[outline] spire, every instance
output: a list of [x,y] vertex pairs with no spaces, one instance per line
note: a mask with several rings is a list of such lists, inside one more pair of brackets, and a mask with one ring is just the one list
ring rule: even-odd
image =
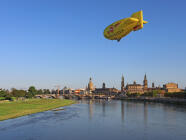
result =
[[105,83],[103,83],[102,88],[105,89],[106,87]]
[[148,87],[148,83],[146,73],[145,74],[143,83],[144,89],[147,89]]
[[134,81],[133,84],[136,85],[136,81]]
[[122,81],[124,81],[124,77],[122,73]]
[[124,77],[122,73],[121,84],[121,92],[124,92],[125,87],[124,82]]
[[152,88],[155,88],[155,85],[153,81],[152,86]]
[[146,74],[145,72],[144,80],[147,80]]

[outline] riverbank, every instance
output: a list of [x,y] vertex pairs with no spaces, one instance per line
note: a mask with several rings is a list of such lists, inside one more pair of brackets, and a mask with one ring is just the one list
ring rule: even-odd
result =
[[129,101],[144,102],[150,102],[159,103],[170,104],[181,105],[185,105],[186,107],[186,99],[184,98],[179,98],[163,97],[144,97],[146,96],[136,97],[120,96],[112,96],[100,95],[102,96],[96,95],[65,95],[64,98],[67,99],[75,99],[79,100],[84,99],[90,99],[88,100],[94,99],[92,100],[96,99],[111,100],[109,99],[118,100],[125,100]]
[[0,103],[0,121],[9,119],[16,118],[22,116],[31,114],[45,111],[61,107],[73,104],[75,102],[71,100],[52,99],[26,99],[28,100],[20,101],[6,102]]
[[145,102],[149,102],[160,103],[169,104],[182,105],[186,105],[186,99],[171,98],[163,98],[149,97],[118,97],[120,98],[116,98],[114,99],[123,100],[134,101]]

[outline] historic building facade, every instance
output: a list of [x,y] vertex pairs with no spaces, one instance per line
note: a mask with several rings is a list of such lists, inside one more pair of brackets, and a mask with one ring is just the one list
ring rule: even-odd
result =
[[134,83],[132,84],[127,84],[126,88],[126,92],[129,93],[133,94],[134,93],[140,93],[140,94],[144,93],[144,89],[142,85],[138,84],[134,81]]
[[168,83],[164,85],[163,84],[163,88],[165,91],[170,93],[171,92],[181,92],[181,89],[178,88],[178,84],[174,83]]
[[[148,83],[146,74],[145,74],[143,82],[143,85],[139,84],[137,84],[134,80],[134,83],[132,84],[127,84],[125,88],[124,89],[125,93],[129,93],[133,94],[134,93],[138,93],[143,94],[144,92],[148,92],[149,91],[148,88]],[[123,90],[124,83],[124,79],[122,75],[121,89]]]
[[117,91],[119,90],[113,87],[114,88],[106,88],[105,82],[104,84],[103,82],[102,88],[95,88],[94,93],[93,91],[94,94],[103,95],[114,95],[118,94],[119,91]]

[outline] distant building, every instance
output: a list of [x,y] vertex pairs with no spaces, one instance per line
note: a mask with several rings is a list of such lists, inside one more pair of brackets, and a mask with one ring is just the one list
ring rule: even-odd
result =
[[76,94],[85,94],[85,89],[77,89],[73,90],[73,93]]
[[139,84],[136,84],[135,80],[133,84],[127,84],[125,92],[126,91],[128,93],[134,94],[132,93],[138,93],[143,94],[145,92],[149,92],[150,89],[150,91],[153,90],[148,88],[148,83],[146,74],[145,74],[143,82],[143,85]]
[[102,88],[103,89],[107,88],[106,87],[105,83],[103,83]]
[[143,94],[144,93],[143,86],[139,84],[136,84],[135,80],[133,84],[127,84],[126,89],[127,93],[132,93],[130,94],[134,93],[138,93]]
[[72,89],[71,88],[67,88],[66,85],[63,89],[63,94],[71,94],[72,93]]
[[153,81],[152,86],[152,88],[155,88],[155,85]]
[[115,87],[111,88],[106,88],[105,83],[103,83],[102,88],[94,88],[96,89],[92,92],[95,94],[104,95],[115,95],[119,92],[118,89],[114,88]]
[[124,78],[123,74],[122,76],[121,85],[121,93],[124,93],[125,91]]
[[90,91],[94,90],[93,82],[92,81],[91,76],[88,84],[88,90]]
[[146,73],[144,77],[143,86],[144,92],[147,91],[148,87],[148,83]]
[[163,85],[163,89],[167,92],[181,92],[181,89],[178,88],[178,84],[174,83],[166,83],[168,84]]

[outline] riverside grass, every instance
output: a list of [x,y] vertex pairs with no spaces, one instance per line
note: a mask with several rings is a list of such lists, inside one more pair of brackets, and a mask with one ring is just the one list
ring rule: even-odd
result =
[[45,111],[53,109],[64,106],[70,105],[74,103],[75,102],[71,100],[51,99],[26,99],[28,100],[20,101],[16,101],[10,102],[0,103],[0,121],[9,119],[16,118],[22,116],[31,114]]

